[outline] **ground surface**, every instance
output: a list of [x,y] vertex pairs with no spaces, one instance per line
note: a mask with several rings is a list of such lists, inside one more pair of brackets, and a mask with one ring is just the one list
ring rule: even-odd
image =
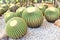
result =
[[[18,39],[19,40],[60,40],[60,28],[56,26],[52,23],[50,23],[45,20],[44,20],[42,25],[38,28],[28,28],[27,34],[22,38]],[[0,19],[0,30],[2,30],[6,30],[5,29],[5,22],[3,17],[1,18]],[[1,31],[0,31],[0,35],[0,36],[3,35],[4,32],[4,31],[2,31],[3,32],[2,34]],[[1,39],[3,40],[7,40],[6,37],[5,39]],[[9,40],[14,40],[10,38],[9,38]]]

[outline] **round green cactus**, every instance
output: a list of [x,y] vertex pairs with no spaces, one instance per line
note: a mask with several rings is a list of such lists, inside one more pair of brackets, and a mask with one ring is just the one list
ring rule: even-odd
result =
[[6,32],[9,37],[12,38],[16,39],[19,38],[23,37],[26,33],[27,31],[27,25],[24,19],[17,17],[15,17],[11,19],[7,22],[6,27]]
[[44,13],[46,9],[46,7],[41,5],[40,7],[39,5],[39,8],[43,14],[44,14]]
[[60,2],[60,0],[56,0],[59,2]]
[[2,8],[0,8],[0,15],[1,17],[4,12],[4,9]]
[[3,8],[3,12],[5,13],[8,9],[10,7],[6,4],[3,4],[2,6],[1,4],[1,8]]
[[26,7],[21,7],[17,9],[15,14],[16,14],[17,17],[21,17],[23,12],[25,8]]
[[4,4],[1,5],[2,8],[6,8],[6,10],[9,6],[10,5]]
[[59,17],[59,10],[57,8],[53,7],[50,7],[46,9],[44,14],[46,18],[49,22],[55,22],[55,19],[56,21]]
[[5,13],[4,12],[4,16],[5,22],[6,22],[12,18],[16,16],[15,15],[14,12],[9,12],[9,11]]
[[2,16],[8,9],[8,5],[6,4],[2,4],[0,8],[0,16]]
[[28,8],[24,10],[22,14],[22,18],[24,18],[28,26],[34,28],[38,27],[42,24],[43,20],[43,15],[41,11],[40,12],[39,8],[33,7],[28,7]]

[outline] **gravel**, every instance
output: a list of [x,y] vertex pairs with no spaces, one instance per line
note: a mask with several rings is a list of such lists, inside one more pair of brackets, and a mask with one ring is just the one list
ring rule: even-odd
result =
[[[53,23],[50,23],[45,20],[43,21],[43,24],[39,28],[30,28],[28,27],[28,29],[27,29],[27,34],[23,37],[19,39],[16,40],[60,40],[60,28],[54,25]],[[0,30],[2,30],[5,29],[5,22],[3,18],[3,17],[0,19]],[[9,38],[9,40],[13,40],[13,39]],[[0,32],[1,33],[1,32]],[[1,34],[0,34],[1,35]],[[3,39],[2,39],[3,40]]]

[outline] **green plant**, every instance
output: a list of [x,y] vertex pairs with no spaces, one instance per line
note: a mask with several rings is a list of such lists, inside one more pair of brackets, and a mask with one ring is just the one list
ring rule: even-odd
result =
[[33,28],[38,27],[42,24],[43,20],[43,14],[42,13],[38,8],[34,7],[28,7],[28,8],[24,10],[22,14],[22,18],[24,18],[28,26]]
[[0,8],[3,8],[3,14],[8,10],[9,6],[10,5],[4,4],[0,6],[2,7]]
[[22,15],[23,11],[27,8],[23,7],[21,7],[17,9],[15,14],[16,14],[17,17],[22,17]]
[[2,8],[0,8],[0,15],[1,17],[4,12],[4,9]]
[[42,11],[43,14],[43,16],[46,9],[46,7],[42,5],[38,7],[40,8],[39,9]]
[[9,20],[14,17],[15,17],[15,16],[14,12],[6,11],[8,12],[4,13],[4,16],[5,22],[9,22],[7,21]]
[[56,21],[59,17],[59,10],[57,8],[53,7],[50,7],[46,9],[44,14],[47,20],[47,21],[51,22],[55,22],[55,19]]
[[27,25],[24,19],[17,17],[15,17],[11,19],[7,22],[6,27],[6,32],[9,37],[15,39],[23,37],[25,35],[27,31]]

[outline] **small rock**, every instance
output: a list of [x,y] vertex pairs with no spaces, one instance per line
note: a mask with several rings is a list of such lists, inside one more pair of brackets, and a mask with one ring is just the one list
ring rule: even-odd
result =
[[6,32],[5,30],[0,30],[0,39],[7,37]]
[[60,19],[59,19],[57,20],[56,20],[54,24],[55,24],[55,25],[60,27]]

